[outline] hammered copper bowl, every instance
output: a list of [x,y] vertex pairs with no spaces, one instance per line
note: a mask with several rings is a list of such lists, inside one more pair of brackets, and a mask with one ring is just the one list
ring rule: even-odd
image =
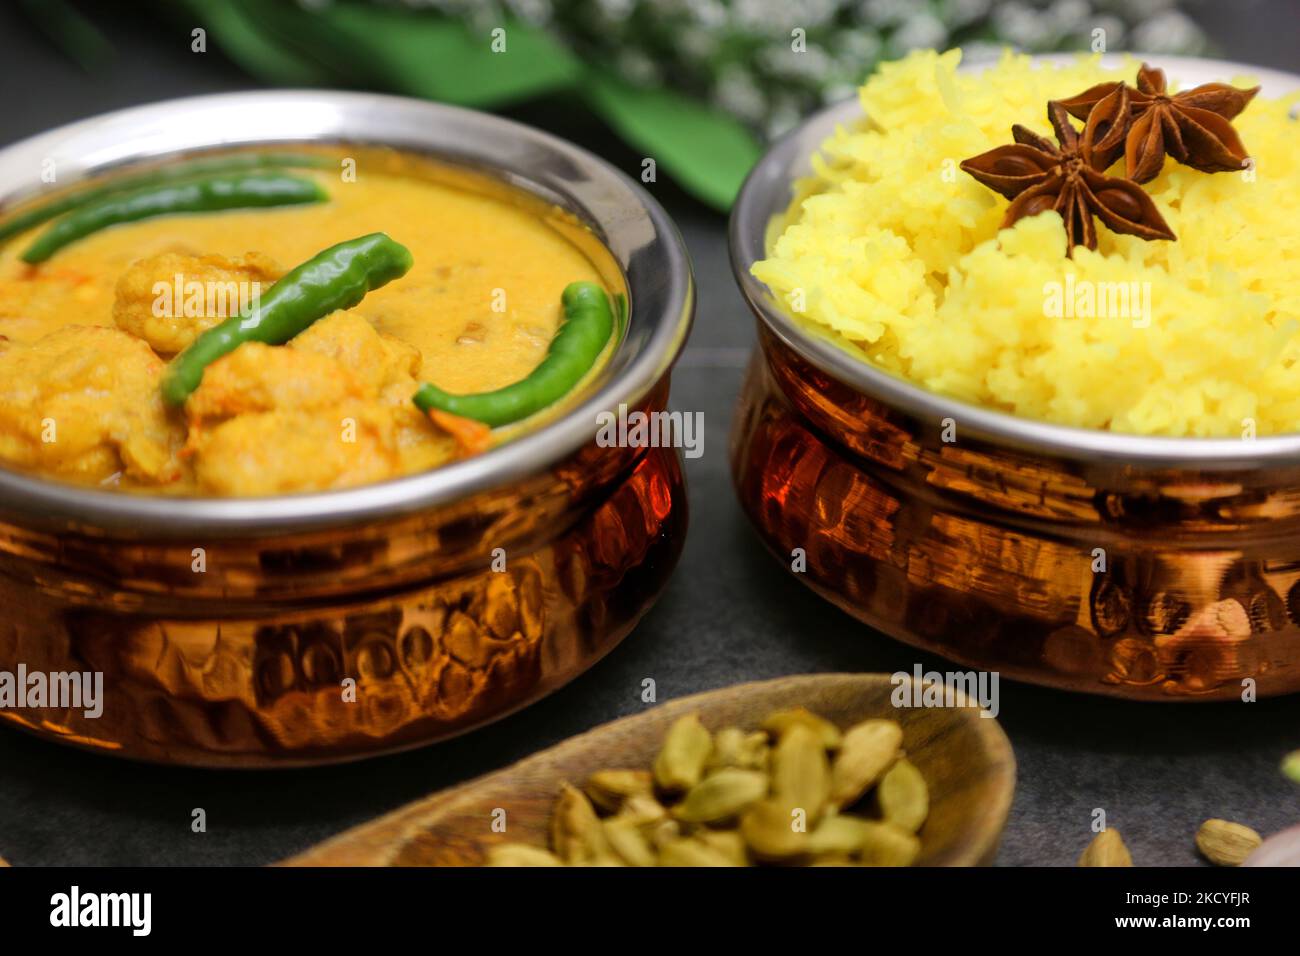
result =
[[203,97],[126,110],[58,129],[0,151],[0,210],[37,192],[44,161],[53,159],[62,183],[202,152],[278,143],[354,157],[363,171],[378,163],[488,191],[520,194],[587,250],[611,287],[628,294],[631,318],[614,356],[575,406],[530,434],[479,456],[431,472],[350,490],[262,499],[181,499],[106,492],[0,471],[0,671],[103,672],[105,704],[98,719],[75,709],[0,709],[0,718],[47,738],[133,758],[208,766],[294,765],[356,758],[444,739],[522,707],[576,676],[619,642],[654,601],[678,559],[688,521],[680,460],[671,450],[596,447],[597,415],[608,408],[663,409],[671,365],[685,343],[695,304],[689,264],[680,237],[660,206],[628,178],[589,154],[549,135],[488,115],[394,97],[326,92],[268,92]]
[[[809,157],[835,126],[862,116],[857,101],[831,108],[810,120],[776,145],[750,174],[731,219],[731,255],[738,284],[758,319],[759,348],[747,376],[732,437],[732,473],[742,505],[767,546],[790,568],[796,548],[805,550],[807,569],[797,577],[839,607],[888,635],[972,667],[1055,687],[1148,700],[1227,699],[1300,691],[1300,434],[1242,440],[1152,438],[1070,428],[1010,416],[933,394],[867,364],[790,318],[749,268],[764,255],[771,223],[789,206],[792,180],[809,172]],[[1150,57],[1183,86],[1245,74],[1257,76],[1267,97],[1300,88],[1300,77],[1214,61]]]

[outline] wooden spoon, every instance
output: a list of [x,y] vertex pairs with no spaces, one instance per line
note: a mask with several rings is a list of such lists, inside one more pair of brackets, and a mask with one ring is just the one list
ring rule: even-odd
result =
[[[957,707],[895,708],[890,700],[897,686],[889,674],[823,674],[790,677],[733,686],[682,698],[598,727],[498,771],[432,795],[337,836],[284,862],[296,866],[451,866],[483,864],[488,846],[504,841],[547,846],[547,823],[562,780],[581,785],[594,770],[610,768],[650,768],[669,725],[679,716],[696,711],[711,730],[734,724],[753,730],[774,710],[803,706],[844,728],[872,716],[895,719],[903,726],[906,755],[925,775],[931,794],[931,812],[921,832],[922,852],[917,865],[981,865],[991,863],[1010,807],[1016,770],[1011,747],[999,724],[959,695]],[[494,811],[506,811],[507,833],[493,832]]]

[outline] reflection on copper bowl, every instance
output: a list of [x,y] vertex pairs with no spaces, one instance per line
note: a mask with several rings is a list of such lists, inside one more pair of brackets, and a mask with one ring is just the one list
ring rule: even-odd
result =
[[[1056,687],[1141,699],[1237,699],[1252,688],[1261,695],[1300,691],[1300,434],[1244,440],[1152,438],[1078,429],[1022,419],[932,394],[865,363],[793,322],[749,269],[764,254],[769,224],[789,205],[792,179],[807,173],[809,157],[837,123],[853,122],[861,108],[853,101],[818,114],[775,146],[752,172],[731,218],[731,262],[741,289],[759,320],[760,347],[745,384],[732,438],[733,477],[742,504],[768,547],[790,567],[794,549],[805,549],[807,569],[799,578],[845,611],[896,638],[973,667]],[[1213,61],[1152,57],[1183,85],[1251,73],[1272,97],[1300,87],[1300,77]]]
[[[328,92],[270,92],[203,97],[126,110],[59,129],[0,151],[0,210],[37,193],[43,161],[55,159],[62,183],[218,149],[289,143],[384,163],[410,162],[411,174],[452,178],[463,187],[506,192],[565,218],[610,286],[627,293],[631,320],[608,364],[573,404],[534,431],[484,454],[431,472],[347,490],[272,498],[218,499],[152,497],[88,489],[0,470],[0,671],[103,673],[103,714],[89,718],[78,708],[0,709],[0,718],[50,739],[139,759],[208,766],[275,766],[350,759],[423,744],[464,731],[524,706],[575,677],[621,640],[658,596],[678,558],[686,529],[686,503],[680,458],[668,450],[596,447],[597,415],[621,404],[646,411],[665,408],[671,366],[685,342],[695,305],[690,267],[678,234],[659,205],[630,180],[590,154],[536,130],[482,114],[402,98]],[[204,573],[194,570],[196,547],[204,548]]]

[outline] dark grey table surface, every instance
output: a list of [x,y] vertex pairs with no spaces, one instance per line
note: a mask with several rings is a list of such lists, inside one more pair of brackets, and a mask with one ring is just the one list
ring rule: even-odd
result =
[[[259,864],[271,862],[425,794],[493,769],[597,724],[641,710],[641,680],[654,677],[661,700],[732,683],[805,672],[931,668],[942,664],[878,634],[817,599],[764,553],[733,498],[725,449],[734,401],[754,335],[751,319],[736,290],[727,263],[724,217],[691,201],[662,176],[653,189],[677,220],[694,259],[700,297],[696,329],[673,378],[673,406],[705,414],[704,455],[687,463],[692,524],[680,566],[658,605],[618,649],[578,680],[524,712],[462,738],[406,754],[336,767],[278,772],[216,772],[137,765],[58,747],[7,729],[0,732],[0,854],[16,865]],[[1214,815],[1242,821],[1267,834],[1300,821],[1300,793],[1277,772],[1281,756],[1300,745],[1300,698],[1245,704],[1143,705],[1002,682],[1000,719],[1015,748],[1020,778],[998,862],[1009,865],[1070,865],[1088,841],[1092,809],[1105,808],[1110,825],[1122,831],[1139,865],[1198,864],[1191,837],[1201,820]],[[218,53],[190,54],[188,29],[147,22],[143,17],[98,16],[119,51],[108,70],[90,78],[42,42],[10,4],[0,9],[0,145],[105,110],[182,95],[243,89],[252,84]],[[1300,13],[1294,0],[1211,3],[1198,15],[1225,57],[1280,68],[1296,68]],[[597,125],[553,103],[516,111],[515,116],[589,146],[630,171],[640,164]],[[208,832],[191,833],[191,811],[206,809]]]

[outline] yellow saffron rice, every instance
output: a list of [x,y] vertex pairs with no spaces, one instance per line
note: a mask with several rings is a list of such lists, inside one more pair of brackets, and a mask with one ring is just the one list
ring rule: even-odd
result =
[[[769,257],[752,268],[794,314],[831,334],[863,358],[935,392],[1031,418],[1119,432],[1181,436],[1233,436],[1300,431],[1300,124],[1288,118],[1300,94],[1277,100],[1255,99],[1233,123],[1253,159],[1253,169],[1208,175],[1167,159],[1161,175],[1145,186],[1178,240],[1157,242],[1113,233],[1098,221],[1098,250],[1079,249],[1066,260],[1063,222],[1053,213],[1041,214],[998,232],[1009,202],[956,168],[960,161],[1011,141],[1011,125],[1021,123],[1051,138],[1045,103],[1081,92],[1096,83],[1122,79],[1134,85],[1138,62],[1103,70],[1096,57],[1054,67],[1009,54],[987,72],[957,72],[960,54],[925,51],[880,67],[859,93],[867,119],[828,138],[771,243]],[[1254,86],[1249,77],[1218,77],[1239,87]],[[1123,157],[1107,174],[1123,175]],[[1180,77],[1169,75],[1171,92],[1180,88]]]

